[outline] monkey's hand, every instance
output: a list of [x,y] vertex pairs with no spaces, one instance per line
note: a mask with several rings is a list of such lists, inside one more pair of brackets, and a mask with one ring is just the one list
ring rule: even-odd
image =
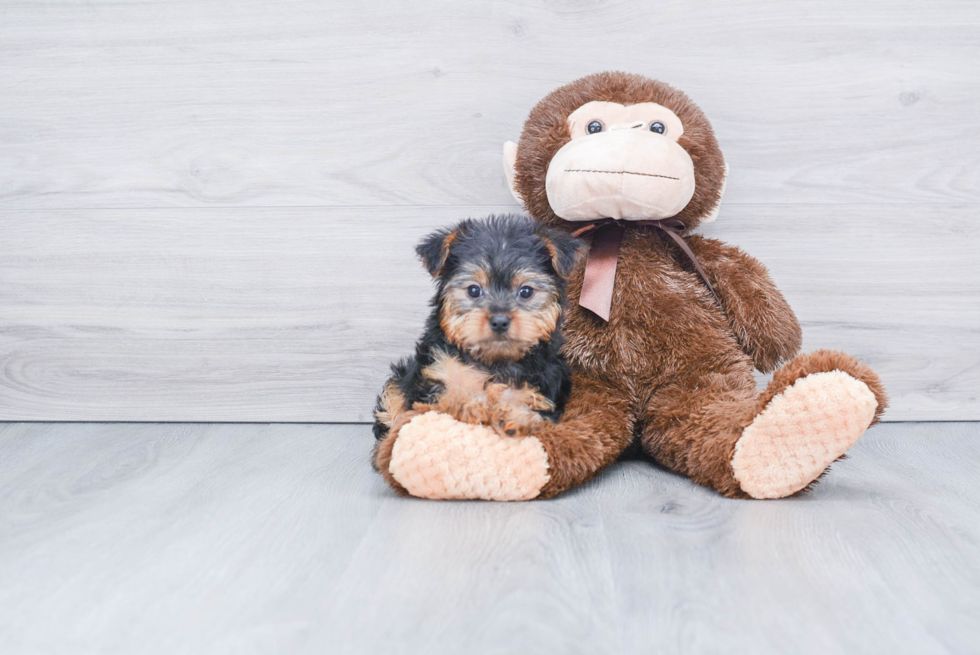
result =
[[730,324],[740,345],[752,359],[757,369],[765,373],[771,372],[781,363],[797,354],[802,344],[802,332],[796,316],[770,277],[766,268],[757,260],[739,249],[716,240],[694,235],[687,241],[707,272],[719,294]]

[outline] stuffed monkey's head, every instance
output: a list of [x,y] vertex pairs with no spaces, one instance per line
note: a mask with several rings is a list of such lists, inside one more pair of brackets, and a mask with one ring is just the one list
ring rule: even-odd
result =
[[629,220],[654,220],[675,217],[683,222],[687,231],[714,218],[721,200],[727,169],[711,127],[703,113],[685,94],[663,83],[638,75],[609,72],[591,75],[555,90],[536,105],[526,122],[518,145],[508,141],[504,148],[504,168],[512,191],[534,218],[549,225],[610,218]]

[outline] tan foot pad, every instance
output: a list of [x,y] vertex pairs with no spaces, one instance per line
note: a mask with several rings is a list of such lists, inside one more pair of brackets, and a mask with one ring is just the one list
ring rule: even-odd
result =
[[872,422],[877,405],[875,397],[866,384],[839,370],[811,374],[795,381],[793,385],[774,397],[746,429],[736,444],[732,464],[735,477],[745,492],[754,498],[782,498],[801,490],[814,480],[836,459],[855,443]]
[[529,500],[537,496],[549,478],[547,455],[539,440],[533,437],[502,437],[488,427],[459,422],[447,414],[427,412],[402,427],[393,448],[389,469],[393,477],[413,496],[434,499],[479,499],[503,501]]

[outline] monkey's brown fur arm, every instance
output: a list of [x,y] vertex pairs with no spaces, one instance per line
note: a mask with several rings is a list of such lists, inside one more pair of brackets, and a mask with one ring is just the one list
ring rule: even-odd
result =
[[556,424],[546,424],[532,435],[540,441],[548,457],[550,478],[542,489],[538,498],[548,498],[585,482],[614,461],[626,448],[632,439],[633,419],[630,408],[629,393],[607,380],[601,380],[590,372],[584,372],[573,367],[573,391],[560,422]]
[[[426,483],[426,489],[415,489],[411,494],[434,498],[480,498],[500,500],[521,500],[551,497],[587,481],[617,458],[631,441],[633,420],[627,394],[621,388],[578,371],[573,371],[574,391],[558,424],[545,423],[540,429],[524,439],[537,440],[544,452],[539,462],[527,456],[527,448],[509,448],[471,451],[467,445],[454,443],[446,450],[428,451],[425,458],[407,463],[420,475],[412,476],[425,481],[436,480],[436,484]],[[407,494],[408,490],[396,480],[392,471],[393,447],[403,425],[397,425],[378,443],[375,453],[375,466],[398,493]],[[520,495],[505,498],[485,492],[516,487],[523,489]],[[508,442],[518,445],[523,439],[491,433],[502,444]],[[487,489],[474,495],[472,488],[474,475]],[[454,468],[453,476],[446,477],[447,463]],[[460,494],[459,480],[470,490]],[[445,487],[438,490],[438,495],[428,495],[431,489]],[[477,446],[487,446],[486,439],[481,439]],[[481,426],[471,426],[476,430],[488,430]],[[399,418],[407,418],[413,412],[407,412]]]
[[695,235],[688,238],[688,244],[699,259],[720,297],[730,324],[740,345],[752,359],[757,369],[765,373],[773,371],[781,362],[786,361],[799,352],[802,344],[802,332],[796,316],[770,277],[764,265],[739,249],[716,240]]

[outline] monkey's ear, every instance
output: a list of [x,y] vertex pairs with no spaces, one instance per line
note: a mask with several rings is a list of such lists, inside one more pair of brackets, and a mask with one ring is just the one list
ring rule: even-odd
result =
[[707,223],[714,222],[717,218],[720,211],[721,203],[724,191],[726,186],[729,169],[727,162],[725,162],[722,180],[717,202],[701,223]]
[[567,278],[575,266],[584,250],[584,242],[578,238],[565,233],[550,229],[542,230],[539,234],[556,272],[563,278]]
[[523,206],[524,202],[517,190],[515,184],[517,154],[518,144],[512,141],[506,141],[503,147],[503,164],[505,176],[510,190],[514,198]]
[[432,277],[438,277],[441,273],[449,256],[452,244],[457,240],[460,234],[461,226],[448,228],[437,231],[425,237],[416,247],[416,251],[423,264]]

